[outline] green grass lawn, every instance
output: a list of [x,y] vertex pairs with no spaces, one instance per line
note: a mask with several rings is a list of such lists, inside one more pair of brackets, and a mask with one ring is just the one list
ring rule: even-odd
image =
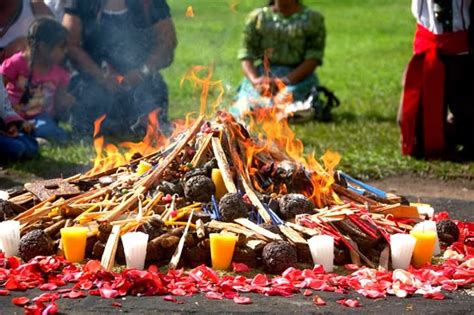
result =
[[[361,178],[378,177],[408,172],[445,177],[467,176],[474,173],[474,163],[460,164],[445,162],[426,162],[402,157],[399,148],[399,132],[395,119],[401,91],[401,76],[410,57],[412,40],[415,24],[410,12],[410,2],[402,0],[304,0],[305,4],[324,13],[328,34],[324,67],[317,69],[322,83],[335,91],[341,100],[341,106],[334,111],[334,122],[326,123],[311,122],[294,128],[309,150],[315,150],[320,156],[329,148],[340,152],[343,158],[341,169]],[[242,74],[235,54],[240,42],[240,34],[246,15],[254,8],[266,2],[260,0],[169,0],[178,34],[179,43],[174,64],[164,72],[170,88],[170,114],[172,118],[180,118],[190,111],[199,111],[199,94],[194,92],[189,84],[180,89],[179,80],[191,65],[215,65],[214,78],[222,81],[226,91],[224,106],[229,105]],[[88,163],[93,155],[89,142],[82,144],[73,143],[65,148],[45,148],[42,160],[13,165],[14,169],[33,172],[45,176],[56,176],[62,172],[70,170],[72,166]],[[187,5],[193,5],[195,18],[184,17]],[[230,9],[231,3],[238,3],[236,12]]]

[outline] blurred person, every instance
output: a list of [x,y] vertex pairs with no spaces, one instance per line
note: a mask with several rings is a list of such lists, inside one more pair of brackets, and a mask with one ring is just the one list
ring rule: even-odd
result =
[[49,8],[53,15],[54,15],[55,19],[61,22],[63,18],[64,14],[64,7],[67,2],[67,0],[44,0],[44,2]]
[[152,111],[159,109],[159,121],[163,130],[168,126],[168,88],[159,71],[167,67],[172,63],[177,42],[169,7],[165,0],[93,0],[87,1],[73,0],[65,6],[63,25],[70,31],[69,44],[69,56],[79,74],[73,81],[71,90],[78,101],[73,112],[73,127],[75,132],[80,135],[91,132],[94,120],[106,113],[107,117],[102,126],[102,132],[125,137],[129,131],[142,136],[146,131],[147,115]]
[[66,110],[73,101],[72,97],[67,92],[70,77],[69,72],[60,65],[65,57],[66,49],[67,30],[58,22],[51,18],[39,18],[31,25],[28,34],[28,48],[24,51],[17,53],[3,62],[0,69],[12,105],[16,112],[25,119],[30,121],[34,124],[33,136],[54,142],[65,143],[68,138],[66,131],[59,127],[55,119],[55,114]]
[[471,0],[412,0],[412,12],[417,21],[417,27],[414,43],[414,54],[409,64],[405,75],[404,90],[398,116],[402,138],[402,154],[427,158],[474,159],[474,78],[473,39],[474,29],[472,22],[474,6]]
[[26,121],[12,109],[8,96],[2,81],[2,77],[0,75],[0,162],[2,163],[12,161],[17,161],[23,159],[38,157],[39,150],[38,145],[34,137],[29,136],[27,133],[31,131],[31,125]]
[[[326,33],[324,18],[320,13],[305,6],[298,0],[271,0],[266,7],[255,9],[247,18],[243,32],[243,39],[238,55],[245,78],[238,89],[237,101],[230,111],[238,117],[248,111],[252,111],[255,106],[266,106],[258,103],[262,95],[270,91],[273,95],[277,80],[286,86],[287,92],[291,93],[293,101],[306,101],[310,95],[314,96],[314,106],[320,106],[317,102],[319,81],[315,73],[316,68],[323,64]],[[326,120],[330,119],[329,113],[321,113],[322,108],[318,108],[319,119]],[[265,69],[264,65],[267,61],[270,69]]]
[[5,59],[11,56],[17,52],[26,49],[27,45],[27,40],[26,38],[29,27],[36,17],[39,17],[45,15],[51,15],[51,12],[42,0],[0,0],[0,64]]

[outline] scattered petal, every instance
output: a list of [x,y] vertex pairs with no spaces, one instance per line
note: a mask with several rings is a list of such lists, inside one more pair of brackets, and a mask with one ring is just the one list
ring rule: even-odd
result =
[[305,291],[304,289],[303,295],[306,296],[311,296],[313,293],[311,290],[307,289]]
[[317,305],[318,306],[322,306],[326,305],[326,303],[320,296],[316,295],[313,298],[313,304]]
[[251,270],[247,265],[243,263],[239,263],[233,262],[232,264],[233,270],[234,272],[241,273],[246,272],[250,272]]
[[23,306],[27,304],[28,302],[29,304],[30,299],[26,297],[17,297],[12,299],[12,303],[18,306]]
[[359,301],[358,300],[348,299],[341,299],[336,301],[337,303],[347,307],[355,308],[356,307],[361,307],[361,305]]
[[252,302],[250,298],[248,297],[241,296],[237,296],[233,298],[234,303],[239,304],[252,304]]
[[222,294],[217,292],[211,291],[209,293],[208,291],[205,295],[206,298],[211,299],[218,300],[222,300],[224,298]]

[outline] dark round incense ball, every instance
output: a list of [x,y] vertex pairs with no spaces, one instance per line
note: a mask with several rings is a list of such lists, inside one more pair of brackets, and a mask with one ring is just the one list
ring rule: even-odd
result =
[[294,266],[297,262],[297,253],[294,247],[290,243],[283,241],[278,241],[267,244],[264,248],[262,255],[262,260],[266,270],[270,273],[275,274],[280,274],[288,268]]
[[26,262],[33,258],[37,256],[46,256],[54,254],[54,248],[52,239],[42,230],[34,230],[29,232],[21,238],[19,248],[19,253],[21,258]]
[[279,200],[279,207],[280,213],[285,220],[294,219],[296,215],[303,214],[314,214],[314,210],[315,206],[307,197],[301,194],[296,194],[293,193],[282,196]]
[[209,177],[202,175],[192,176],[189,180],[187,180],[184,186],[184,192],[185,196],[188,201],[203,202],[207,202],[211,201],[212,195],[215,195],[215,185]]
[[203,168],[196,168],[189,170],[184,176],[184,180],[185,182],[192,178],[193,177],[200,175],[206,176],[209,177],[209,173],[208,173],[207,169]]
[[260,225],[263,228],[275,234],[282,234],[280,230],[277,225],[276,225],[269,223],[264,223]]
[[457,226],[453,221],[446,219],[440,221],[436,223],[438,236],[439,240],[444,243],[448,246],[455,242],[459,239],[459,234],[460,234],[459,230]]
[[227,222],[232,222],[236,219],[244,217],[245,219],[248,215],[248,209],[246,204],[243,200],[241,195],[237,193],[226,193],[221,199],[219,203],[219,209],[222,221]]
[[11,202],[4,200],[0,199],[0,222],[8,220],[16,214],[14,210],[13,205]]
[[139,228],[139,231],[143,232],[149,235],[149,239],[151,240],[159,236],[164,233],[164,229],[165,225],[163,221],[157,217],[153,217]]

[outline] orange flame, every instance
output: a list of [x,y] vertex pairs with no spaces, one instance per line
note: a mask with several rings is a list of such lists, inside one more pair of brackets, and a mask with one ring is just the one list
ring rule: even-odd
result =
[[186,10],[185,16],[188,17],[194,17],[194,11],[192,6],[188,6]]
[[209,108],[207,102],[209,93],[212,92],[217,93],[215,100],[210,104],[210,108],[214,114],[217,108],[222,102],[223,97],[224,93],[224,88],[220,80],[213,81],[212,78],[214,71],[214,66],[193,66],[187,71],[183,77],[180,82],[180,86],[183,86],[184,82],[189,81],[192,85],[194,90],[199,87],[201,89],[200,100],[200,114],[202,115],[206,113],[206,109]]
[[94,123],[94,147],[96,152],[96,156],[94,160],[94,165],[87,175],[94,175],[113,168],[125,165],[130,161],[135,154],[139,154],[145,156],[153,153],[168,145],[170,141],[174,136],[187,128],[192,121],[189,118],[186,122],[177,120],[173,121],[174,129],[173,133],[169,139],[161,132],[158,120],[158,116],[159,110],[155,110],[148,115],[148,122],[146,134],[142,141],[136,143],[132,142],[122,142],[117,146],[113,144],[106,144],[103,136],[99,136],[101,125],[105,119],[105,115],[98,118]]

